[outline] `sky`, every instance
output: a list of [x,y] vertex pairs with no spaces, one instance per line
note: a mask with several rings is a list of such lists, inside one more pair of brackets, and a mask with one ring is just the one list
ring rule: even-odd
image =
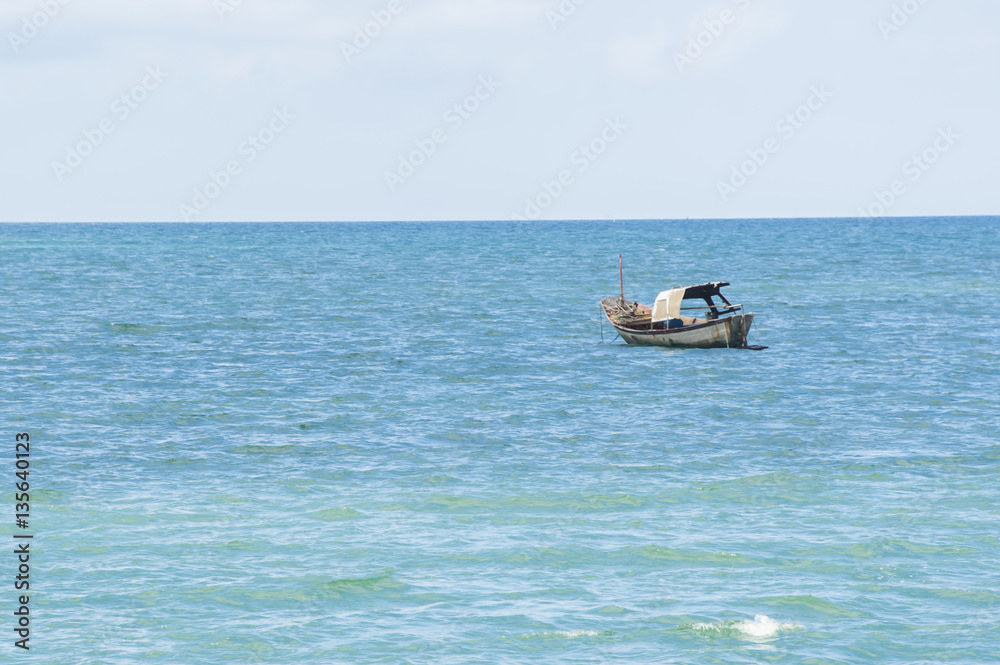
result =
[[1,132],[0,221],[375,221],[736,218],[987,215],[1000,213],[997,162],[1000,145],[1000,5],[993,0],[720,0],[716,2],[628,0],[145,0],[3,0],[0,7]]

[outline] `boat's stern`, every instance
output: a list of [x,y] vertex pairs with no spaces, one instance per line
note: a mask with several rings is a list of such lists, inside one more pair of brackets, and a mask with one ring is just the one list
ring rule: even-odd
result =
[[723,319],[727,324],[727,346],[734,348],[742,348],[748,346],[748,336],[754,320],[754,313],[745,313],[743,314],[737,314]]

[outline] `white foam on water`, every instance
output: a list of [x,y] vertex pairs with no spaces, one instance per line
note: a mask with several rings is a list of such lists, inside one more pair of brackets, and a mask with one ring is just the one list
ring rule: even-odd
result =
[[756,615],[753,621],[746,620],[738,622],[734,627],[739,631],[751,637],[764,638],[777,636],[778,632],[802,628],[802,626],[796,624],[779,622],[765,615]]
[[752,640],[764,640],[771,639],[777,636],[779,632],[799,629],[803,627],[797,624],[777,621],[765,615],[760,614],[755,616],[753,620],[726,621],[714,623],[699,623],[692,626],[695,630],[713,630],[719,632],[726,632],[735,631]]

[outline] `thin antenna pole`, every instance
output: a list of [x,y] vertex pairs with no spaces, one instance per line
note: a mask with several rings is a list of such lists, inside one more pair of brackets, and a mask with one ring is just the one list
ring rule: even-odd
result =
[[619,258],[620,284],[620,298],[623,303],[624,301],[623,275],[622,264],[622,256],[620,253]]

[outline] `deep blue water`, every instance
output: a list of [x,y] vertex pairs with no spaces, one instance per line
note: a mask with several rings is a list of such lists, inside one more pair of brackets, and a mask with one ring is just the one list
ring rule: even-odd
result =
[[[14,542],[14,433],[31,433],[32,544],[31,653],[14,648],[14,555],[0,556],[0,661],[43,663],[323,663],[983,663],[1000,661],[1000,286],[1000,219],[410,224],[0,225],[0,461],[3,509],[0,538]],[[602,338],[598,301],[618,292],[618,253],[625,257],[625,292],[645,303],[668,287],[726,279],[730,298],[756,312],[762,351],[638,349]]]

